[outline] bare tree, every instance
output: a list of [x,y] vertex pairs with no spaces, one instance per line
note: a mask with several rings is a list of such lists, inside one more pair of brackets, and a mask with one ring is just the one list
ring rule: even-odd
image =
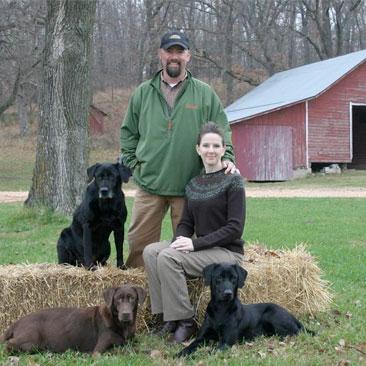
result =
[[0,80],[6,89],[13,91],[5,95],[0,92],[1,103],[0,114],[12,105],[16,103],[20,129],[20,135],[25,135],[28,129],[28,122],[30,101],[38,87],[37,83],[38,77],[38,66],[42,49],[39,44],[42,37],[43,21],[43,1],[39,0],[9,1],[0,0]]
[[63,0],[47,0],[47,13],[45,33],[45,45],[42,66],[43,73],[40,108],[40,117],[37,142],[36,162],[33,177],[32,184],[26,204],[30,206],[41,205],[66,213],[70,214],[81,199],[82,192],[85,187],[86,170],[88,157],[88,127],[87,123],[90,100],[89,73],[93,25],[95,15],[96,1],[84,0],[73,1]]
[[299,0],[299,9],[302,15],[302,20],[306,22],[306,26],[301,29],[295,29],[300,36],[305,38],[308,43],[313,47],[319,59],[326,59],[332,57],[341,55],[352,50],[349,43],[351,33],[352,25],[357,17],[357,13],[360,8],[363,8],[364,0],[351,0],[347,1],[341,0]]

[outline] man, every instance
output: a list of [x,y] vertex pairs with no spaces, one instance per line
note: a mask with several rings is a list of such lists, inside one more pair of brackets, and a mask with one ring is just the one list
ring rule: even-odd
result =
[[131,98],[121,129],[121,151],[124,164],[132,169],[134,180],[138,187],[135,197],[128,237],[130,253],[126,263],[128,267],[143,267],[142,253],[145,246],[160,240],[161,225],[166,212],[170,208],[173,233],[180,219],[183,207],[185,186],[191,178],[199,174],[202,168],[202,164],[195,150],[196,140],[202,125],[209,121],[214,121],[224,129],[227,149],[222,161],[228,174],[237,171],[235,167],[230,128],[220,100],[210,86],[192,77],[186,67],[191,58],[188,39],[182,32],[172,31],[163,35],[158,53],[162,68],[153,78],[138,86]]

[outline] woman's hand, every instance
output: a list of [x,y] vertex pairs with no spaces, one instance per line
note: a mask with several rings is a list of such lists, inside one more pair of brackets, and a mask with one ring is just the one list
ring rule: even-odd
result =
[[179,251],[186,253],[193,251],[194,251],[193,242],[192,244],[192,239],[187,237],[179,236],[175,241],[170,244],[170,247]]

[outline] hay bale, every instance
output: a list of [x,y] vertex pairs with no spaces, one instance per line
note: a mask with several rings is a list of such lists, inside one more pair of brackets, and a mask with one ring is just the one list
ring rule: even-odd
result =
[[[147,282],[145,273],[141,270],[133,269],[122,271],[114,267],[104,267],[92,272],[77,267],[51,264],[23,264],[21,265],[6,265],[0,266],[0,295],[2,300],[0,304],[0,332],[4,331],[8,325],[20,317],[31,312],[45,308],[64,306],[76,306],[80,307],[98,305],[103,303],[102,293],[105,288],[131,283],[147,289]],[[299,246],[292,250],[269,250],[259,245],[246,247],[243,267],[249,272],[245,287],[238,292],[243,303],[266,302],[275,302],[285,307],[296,315],[313,314],[327,309],[331,301],[328,282],[321,279],[321,272],[314,259],[306,250],[304,246]],[[202,321],[204,312],[210,297],[209,288],[204,286],[202,279],[194,279],[188,281],[189,292],[192,303],[196,305],[198,320]],[[148,330],[154,319],[150,312],[149,299],[139,310],[137,321],[137,327],[138,331]]]
[[[1,299],[0,310],[0,332],[4,331],[8,325],[25,314],[45,308],[74,306],[81,307],[99,305],[104,302],[102,294],[105,289],[127,283],[131,283],[146,288],[146,277],[143,271],[136,269],[122,271],[114,267],[102,267],[93,272],[78,267],[54,264],[21,264],[0,266],[0,295]],[[139,310],[137,327],[139,330],[146,329],[147,325],[151,320],[151,315],[146,306],[142,306]]]

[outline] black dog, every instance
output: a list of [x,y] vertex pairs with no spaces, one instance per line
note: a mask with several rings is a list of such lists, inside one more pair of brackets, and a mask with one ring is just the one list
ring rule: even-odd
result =
[[269,336],[277,335],[282,337],[295,335],[300,331],[304,329],[303,325],[291,314],[285,309],[278,305],[271,303],[264,303],[245,305],[241,304],[237,296],[237,289],[243,287],[247,275],[247,271],[238,265],[223,263],[221,264],[212,264],[204,268],[203,276],[206,285],[210,285],[211,293],[211,299],[207,308],[204,321],[198,332],[197,338],[187,347],[182,350],[177,356],[185,356],[192,353],[205,342],[210,340],[218,341],[218,348],[222,350],[242,340],[250,340],[260,335]]
[[62,231],[57,244],[58,260],[59,264],[69,264],[77,266],[83,266],[89,269],[95,269],[98,264],[104,265],[110,256],[110,250],[109,236],[113,230],[117,256],[117,267],[124,269],[123,255],[124,225],[127,216],[124,195],[121,189],[122,181],[127,183],[131,174],[130,169],[119,163],[113,164],[107,163],[101,164],[97,163],[87,169],[89,183],[81,203],[74,212],[73,219],[71,226]]

